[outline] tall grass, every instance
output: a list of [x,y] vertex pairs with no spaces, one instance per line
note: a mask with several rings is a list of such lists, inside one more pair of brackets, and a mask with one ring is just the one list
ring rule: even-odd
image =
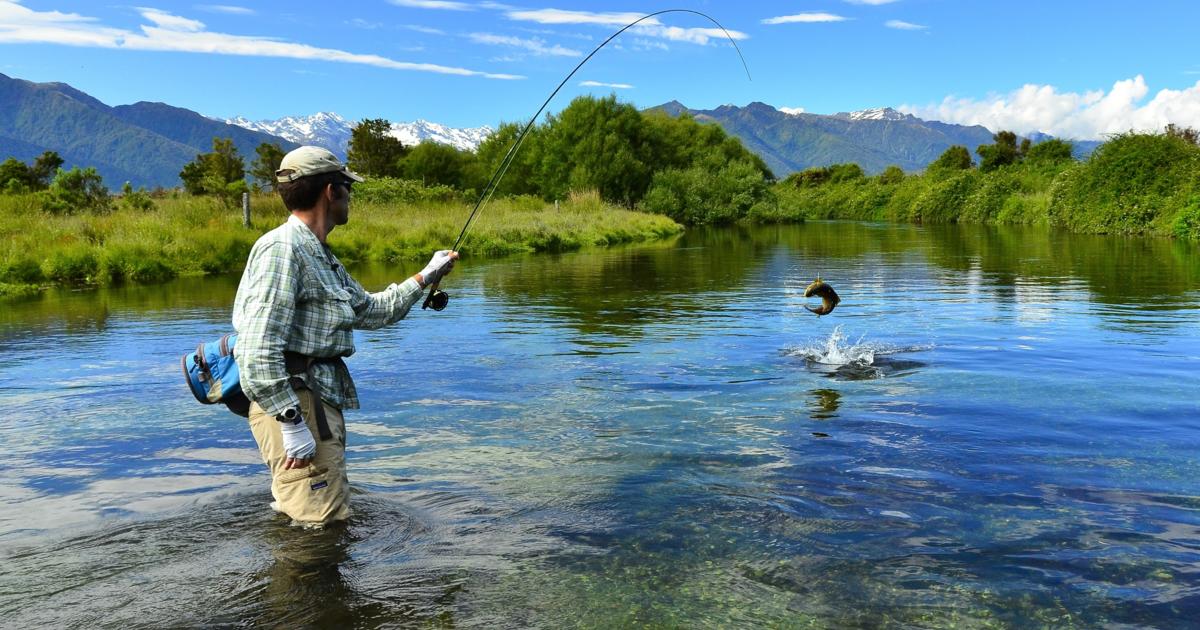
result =
[[[157,200],[147,211],[120,205],[106,214],[51,215],[42,211],[34,195],[0,196],[0,296],[26,295],[43,286],[58,284],[107,284],[121,282],[156,282],[178,276],[239,273],[256,238],[286,220],[287,214],[277,195],[253,195],[251,228],[242,227],[241,208],[230,209],[212,198],[173,194]],[[561,251],[666,238],[684,229],[669,218],[621,209],[603,203],[595,193],[573,195],[559,206],[528,198],[494,200],[481,211],[461,249],[463,257],[490,257],[522,252]],[[345,263],[420,260],[454,243],[472,207],[465,199],[438,191],[431,199],[402,202],[387,194],[365,195],[366,199],[352,199],[350,223],[330,234],[329,244]]]

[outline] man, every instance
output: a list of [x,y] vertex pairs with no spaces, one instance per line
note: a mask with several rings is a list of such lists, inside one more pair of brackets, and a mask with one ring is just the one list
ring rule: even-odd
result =
[[330,151],[307,145],[285,155],[276,174],[278,191],[291,215],[284,224],[262,236],[252,248],[235,300],[233,320],[238,336],[234,351],[244,392],[252,402],[249,419],[252,432],[272,475],[273,507],[303,524],[321,524],[349,517],[349,488],[346,476],[344,409],[360,406],[355,387],[342,358],[354,354],[353,329],[376,329],[403,319],[426,288],[451,271],[457,253],[439,250],[421,272],[378,293],[369,293],[347,273],[325,242],[332,229],[348,222],[352,184],[364,179],[346,168]]

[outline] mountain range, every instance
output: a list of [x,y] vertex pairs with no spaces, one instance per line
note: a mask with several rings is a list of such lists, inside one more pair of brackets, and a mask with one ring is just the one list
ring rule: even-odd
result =
[[199,154],[211,151],[213,137],[232,138],[241,155],[252,160],[257,146],[264,142],[277,142],[287,150],[298,145],[277,137],[207,118],[195,112],[161,103],[143,102],[112,107],[64,83],[33,83],[0,74],[0,158],[13,157],[28,162],[46,150],[56,151],[63,159],[65,168],[94,166],[110,188],[118,188],[126,180],[137,186],[180,186],[179,172]]
[[[253,130],[275,135],[300,144],[311,144],[327,148],[344,160],[354,124],[333,112],[322,112],[310,116],[302,117],[287,117],[276,120],[251,121],[241,117],[225,120],[225,122]],[[472,151],[494,131],[487,126],[471,128],[454,128],[423,120],[411,122],[392,123],[390,134],[407,146],[414,146],[425,141],[432,141],[453,146],[461,150]]]
[[[0,159],[12,157],[28,162],[49,149],[63,157],[66,166],[95,166],[111,189],[128,180],[135,186],[178,187],[180,170],[199,154],[211,151],[213,137],[231,138],[249,166],[258,145],[268,141],[288,150],[305,143],[326,147],[344,159],[353,124],[335,113],[323,112],[309,116],[253,121],[240,117],[222,121],[164,103],[143,102],[112,107],[64,83],[35,83],[0,75]],[[813,167],[855,161],[869,173],[877,173],[894,164],[910,172],[919,171],[952,145],[962,145],[973,151],[979,145],[993,143],[992,131],[980,126],[968,126],[923,120],[887,107],[827,115],[786,112],[756,101],[744,107],[726,105],[710,110],[690,109],[675,100],[651,109],[675,116],[687,114],[699,121],[718,124],[761,156],[777,177]],[[460,129],[420,120],[408,123],[392,123],[391,134],[410,146],[425,141],[434,141],[473,151],[493,130],[487,126]],[[1100,143],[1076,142],[1076,155],[1083,156]],[[1033,134],[1035,142],[1048,138],[1043,134]]]

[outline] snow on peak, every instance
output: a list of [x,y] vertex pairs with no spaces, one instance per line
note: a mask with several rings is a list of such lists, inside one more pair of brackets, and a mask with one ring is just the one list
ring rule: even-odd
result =
[[[309,116],[289,116],[274,120],[251,121],[243,117],[227,119],[227,123],[278,136],[295,143],[320,146],[328,149],[344,159],[346,154],[354,123],[333,112],[319,112]],[[390,134],[409,147],[428,140],[450,145],[461,150],[474,151],[481,142],[494,131],[488,126],[461,129],[421,120],[409,123],[393,123]]]
[[847,113],[840,113],[836,116],[847,118],[851,120],[876,120],[895,121],[907,119],[909,116],[890,107],[873,108]]

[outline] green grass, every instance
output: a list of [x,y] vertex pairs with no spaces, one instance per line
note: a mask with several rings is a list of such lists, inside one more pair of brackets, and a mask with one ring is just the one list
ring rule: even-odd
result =
[[770,221],[817,219],[889,220],[925,223],[959,223],[1051,226],[1079,233],[1167,236],[1200,239],[1200,147],[1168,134],[1129,134],[1113,137],[1083,162],[1026,161],[984,173],[976,169],[933,171],[896,181],[881,177],[861,177],[799,186],[787,179],[774,188],[780,205],[772,215],[758,218]]
[[[103,214],[54,215],[42,212],[34,195],[0,196],[0,298],[29,295],[43,286],[157,282],[179,276],[240,273],[250,249],[260,235],[286,221],[287,214],[278,196],[265,194],[252,197],[251,229],[242,226],[241,208],[227,208],[211,198],[172,194],[157,200],[149,211],[139,211],[118,203],[113,211]],[[494,199],[479,214],[460,250],[464,257],[492,257],[525,252],[558,252],[667,238],[684,230],[668,217],[624,210],[601,202],[595,194],[573,195],[558,206],[530,198]],[[473,205],[453,194],[431,199],[401,202],[379,194],[351,202],[351,222],[330,234],[329,244],[345,263],[421,260],[454,243]]]

